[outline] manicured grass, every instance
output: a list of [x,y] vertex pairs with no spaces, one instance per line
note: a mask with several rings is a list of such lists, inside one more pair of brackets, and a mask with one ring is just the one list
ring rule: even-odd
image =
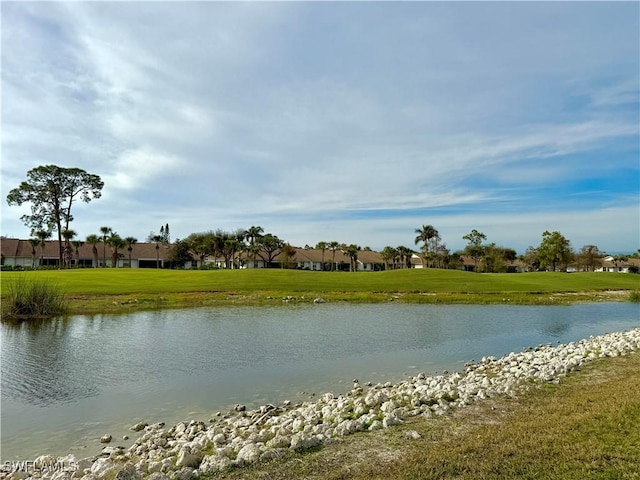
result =
[[[303,454],[289,454],[281,460],[224,472],[212,478],[283,480],[301,478],[320,480],[405,480],[456,479],[460,480],[541,479],[569,480],[640,479],[640,374],[640,352],[628,356],[598,360],[565,378],[558,384],[549,384],[516,398],[498,398],[455,411],[451,416],[427,419],[417,417],[398,427],[376,432],[356,434],[325,448]],[[413,429],[422,436],[418,439],[408,439],[405,433]]]
[[71,301],[70,308],[72,312],[103,312],[139,309],[229,304],[259,304],[282,303],[282,297],[291,296],[297,301],[311,301],[318,296],[328,301],[343,301],[367,303],[398,301],[417,303],[489,303],[558,304],[602,299],[603,292],[640,290],[640,276],[631,274],[601,273],[572,273],[479,274],[452,270],[420,269],[354,273],[340,272],[317,272],[274,269],[193,271],[187,270],[121,269],[79,269],[75,270],[52,270],[25,272],[4,272],[0,274],[2,296],[6,298],[8,282],[17,276],[52,280]]
[[34,276],[53,279],[67,293],[77,295],[88,295],[140,293],[196,292],[217,291],[248,293],[260,291],[287,291],[295,293],[314,292],[408,292],[490,293],[511,292],[574,292],[598,290],[632,290],[640,288],[640,276],[631,274],[599,273],[551,273],[547,272],[514,274],[480,274],[450,270],[426,269],[412,269],[381,272],[316,272],[274,269],[193,271],[188,270],[118,269],[79,269],[75,270],[53,270],[29,272],[3,272],[0,276],[2,280],[2,295],[6,294],[5,280],[17,276]]

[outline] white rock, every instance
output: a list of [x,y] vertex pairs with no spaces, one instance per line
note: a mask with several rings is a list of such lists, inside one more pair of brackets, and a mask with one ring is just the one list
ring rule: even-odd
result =
[[250,443],[241,448],[239,452],[236,459],[236,463],[241,464],[251,464],[256,462],[260,459],[261,452],[260,448],[256,444]]

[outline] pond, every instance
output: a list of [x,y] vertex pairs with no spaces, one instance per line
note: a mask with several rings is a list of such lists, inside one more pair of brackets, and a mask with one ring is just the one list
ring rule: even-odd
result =
[[135,437],[127,428],[140,421],[173,423],[190,419],[204,420],[239,403],[251,407],[288,400],[301,403],[327,391],[342,393],[348,391],[355,376],[361,383],[395,381],[422,371],[428,374],[462,369],[466,362],[490,355],[498,356],[542,343],[564,343],[604,333],[640,327],[640,311],[637,303],[599,303],[564,307],[538,306],[334,305],[263,307],[206,308],[113,315],[76,316],[42,321],[0,324],[1,344],[1,390],[2,460],[27,460],[44,453],[59,455],[74,453],[79,459],[100,452],[99,437],[109,432],[114,438],[114,444],[127,446],[132,443],[120,440],[125,434]]

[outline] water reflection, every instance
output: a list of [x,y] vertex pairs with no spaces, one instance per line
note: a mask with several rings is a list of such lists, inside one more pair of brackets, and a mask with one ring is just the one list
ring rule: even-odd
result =
[[[458,369],[467,361],[487,355],[500,355],[540,343],[572,341],[592,335],[639,326],[640,322],[637,303],[579,305],[568,307],[373,305],[331,305],[278,308],[210,308],[176,311],[143,312],[126,315],[96,315],[0,324],[1,347],[3,454],[46,453],[35,439],[43,430],[80,431],[102,434],[96,424],[131,424],[137,420],[176,421],[189,412],[210,412],[238,402],[252,404],[280,401],[287,397],[295,399],[299,392],[345,391],[352,377],[374,382],[400,379],[403,374]],[[65,452],[65,441],[58,437],[59,453]]]

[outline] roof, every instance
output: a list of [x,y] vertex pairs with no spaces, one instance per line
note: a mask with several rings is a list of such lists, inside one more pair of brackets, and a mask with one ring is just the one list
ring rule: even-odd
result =
[[[33,256],[33,248],[28,240],[9,238],[2,238],[0,242],[2,255],[6,257],[29,258]],[[132,258],[141,259],[151,259],[155,260],[158,252],[160,260],[166,260],[171,249],[171,245],[160,244],[156,253],[156,243],[139,242],[132,245],[132,250],[131,254]],[[35,248],[36,258],[59,258],[59,244],[57,240],[49,240],[45,242],[44,250],[40,245]],[[79,258],[84,259],[93,259],[93,249],[92,245],[85,242],[78,249]],[[113,250],[110,246],[101,243],[96,245],[98,252],[98,258],[101,259],[106,251],[106,256],[110,261]],[[126,246],[117,251],[126,257],[130,254]],[[72,247],[74,251],[73,256],[76,257],[75,247]]]

